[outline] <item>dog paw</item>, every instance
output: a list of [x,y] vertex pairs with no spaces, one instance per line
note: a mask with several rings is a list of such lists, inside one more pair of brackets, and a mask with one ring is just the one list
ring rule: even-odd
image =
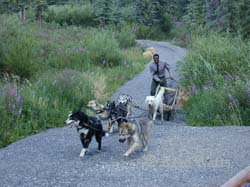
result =
[[105,137],[109,137],[110,135],[110,133],[106,132],[105,133]]
[[112,126],[109,131],[110,135],[111,134],[114,132],[114,128]]
[[126,153],[122,155],[125,157],[129,157],[129,153]]
[[143,152],[147,152],[148,151],[148,147],[145,147],[143,150]]
[[80,158],[82,158],[86,155],[87,151],[88,150],[83,148],[81,151],[80,156],[79,154]]
[[98,150],[95,152],[100,153],[102,152],[102,150]]

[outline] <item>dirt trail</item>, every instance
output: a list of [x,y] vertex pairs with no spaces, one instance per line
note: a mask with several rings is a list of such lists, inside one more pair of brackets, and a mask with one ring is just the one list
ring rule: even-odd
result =
[[[103,140],[103,150],[97,153],[97,146],[94,140],[91,144],[89,154],[82,160],[78,158],[81,147],[78,135],[75,129],[65,128],[60,128],[52,129],[24,139],[14,143],[5,148],[0,150],[0,182],[1,186],[67,186],[88,186],[95,187],[99,186],[140,187],[150,187],[154,186],[161,187],[215,187],[220,185],[230,177],[250,163],[250,146],[249,141],[250,127],[189,127],[180,121],[176,120],[171,122],[157,123],[152,130],[151,135],[149,151],[147,153],[137,152],[129,158],[125,158],[121,155],[126,151],[126,144],[122,144],[118,142],[117,133]],[[151,79],[148,70],[148,65],[144,71],[122,86],[113,96],[114,99],[121,93],[127,93],[133,96],[141,107],[144,107],[144,101],[149,92],[150,83]],[[160,55],[160,58],[165,60],[169,63],[174,71],[176,67],[176,61],[183,59],[186,53],[184,49],[169,44],[164,42],[138,41],[142,45],[155,47]],[[138,110],[137,114],[143,112]]]

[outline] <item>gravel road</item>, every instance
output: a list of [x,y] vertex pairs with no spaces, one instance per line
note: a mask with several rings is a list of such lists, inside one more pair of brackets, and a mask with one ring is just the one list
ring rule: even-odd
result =
[[[250,145],[249,141],[250,127],[193,127],[186,126],[181,120],[176,119],[170,122],[156,123],[151,132],[149,151],[145,153],[138,151],[129,158],[125,158],[122,156],[125,151],[127,146],[118,142],[118,135],[117,133],[103,140],[103,150],[98,153],[96,142],[92,141],[90,147],[90,151],[84,159],[79,158],[81,147],[78,135],[75,129],[66,127],[62,128],[51,129],[16,142],[0,150],[0,186],[18,187],[23,186],[27,187],[42,186],[70,186],[95,187],[99,186],[140,187],[150,187],[154,186],[161,187],[214,187],[219,186],[241,169],[249,165],[250,157]],[[112,97],[115,98],[121,93],[127,93],[135,98],[140,106],[145,108],[144,101],[149,92],[150,82],[150,76],[148,70],[148,65],[145,70],[121,87],[117,91]],[[155,47],[160,55],[160,58],[166,60],[171,66],[171,70],[174,71],[176,67],[175,62],[184,58],[186,51],[179,47],[173,46],[165,42],[137,41],[142,45]],[[140,115],[143,112],[138,110],[136,114]]]

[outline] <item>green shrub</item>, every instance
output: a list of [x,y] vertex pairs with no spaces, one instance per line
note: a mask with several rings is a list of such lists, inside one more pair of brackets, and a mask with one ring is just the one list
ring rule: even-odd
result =
[[119,10],[121,22],[130,23],[134,21],[134,17],[135,7],[133,6],[127,6],[125,7],[120,7]]
[[173,26],[172,19],[170,15],[166,13],[166,15],[165,13],[160,23],[160,27],[163,32],[167,34],[170,34],[171,30]]
[[232,83],[229,82],[220,88],[210,88],[205,91],[203,90],[191,96],[189,101],[184,110],[187,112],[187,118],[188,124],[195,126],[202,126],[235,125],[249,125],[250,121],[249,117],[250,113],[249,106],[250,108],[250,96],[249,83],[247,86],[244,82],[241,81]]
[[150,39],[152,35],[152,31],[153,32],[151,28],[148,26],[142,25],[144,24],[140,24],[138,25],[137,26],[136,31],[135,35],[136,33],[136,38],[139,39]]
[[86,39],[87,53],[88,57],[92,63],[98,64],[101,65],[101,64],[110,66],[119,65],[122,61],[124,57],[123,56],[119,48],[119,45],[117,41],[114,37],[111,31],[106,30],[98,31],[93,30],[93,31],[90,36]]
[[38,81],[31,83],[26,80],[22,84],[16,83],[8,83],[12,81],[10,78],[7,82],[0,85],[0,113],[1,117],[0,132],[0,147],[4,146],[14,141],[30,134],[36,133],[42,130],[49,128],[63,125],[63,122],[66,118],[68,112],[74,109],[85,108],[86,104],[92,97],[91,81],[86,74],[73,70],[65,70],[58,72],[48,72],[40,75]]
[[21,35],[14,39],[13,40],[9,40],[8,46],[6,46],[4,53],[4,62],[7,67],[9,73],[12,73],[20,76],[25,78],[29,78],[37,71],[38,67],[39,64],[36,64],[36,59],[33,52],[32,51],[34,47],[34,42],[32,37],[25,35]]
[[1,16],[0,20],[1,24],[0,33],[0,48],[1,72],[6,72],[20,76],[24,78],[30,78],[34,72],[38,69],[39,65],[37,62],[37,58],[35,57],[34,52],[35,41],[32,35],[30,35],[22,31],[23,27],[17,20],[12,17],[7,17]]
[[17,139],[18,139],[19,134],[20,122],[22,120],[23,100],[20,94],[20,89],[17,87],[16,80],[17,77],[12,77],[11,82],[9,78],[5,79],[6,80],[1,80],[0,87],[0,114],[1,118],[0,129],[0,147],[2,147],[6,145],[7,144],[11,143]]
[[183,80],[188,86],[195,85],[200,88],[209,82],[217,83],[219,79],[225,75],[240,75],[248,69],[240,70],[248,64],[247,59],[249,59],[249,55],[246,52],[247,47],[240,39],[236,38],[224,37],[216,33],[212,33],[202,36],[196,36],[192,39],[189,52],[187,58],[186,56],[185,62],[181,67],[180,71],[184,77]]
[[[249,53],[250,45],[237,38],[232,38],[229,36],[222,36],[217,33],[210,33],[202,35],[196,35],[192,38],[189,51],[184,63],[180,63],[179,73],[182,75],[181,84],[186,87],[196,87],[199,93],[191,96],[186,108],[188,123],[192,125],[250,125],[250,112],[249,75],[249,62]],[[207,91],[203,91],[205,87]]]
[[57,23],[61,25],[67,24],[68,25],[89,26],[93,26],[96,25],[95,16],[92,5],[90,4],[86,4],[84,5],[79,5],[81,6],[75,5],[70,5],[52,6],[50,7],[45,16],[45,21],[49,22],[53,22]]
[[192,95],[192,96],[187,104],[185,108],[185,110],[187,113],[187,120],[188,124],[195,126],[207,126],[226,125],[234,125],[232,124],[231,124],[229,119],[231,111],[228,108],[227,100],[225,91],[222,89],[210,89],[210,90]]
[[[46,97],[52,101],[55,99],[53,98],[58,98],[58,102],[61,103],[65,102],[66,103],[73,107],[75,106],[79,106],[83,102],[84,106],[90,98],[91,94],[92,95],[90,78],[85,74],[75,70],[66,69],[59,72],[53,73],[55,72],[47,73],[43,74],[45,75],[40,76],[39,81],[34,85],[33,89],[38,90],[36,91],[40,90],[40,93],[42,97]],[[50,93],[50,96],[47,96],[47,93]]]
[[131,47],[135,45],[135,41],[136,37],[134,33],[133,32],[132,27],[129,25],[126,24],[122,25],[120,29],[116,31],[116,38],[119,43],[120,48],[127,48]]
[[[28,135],[36,133],[48,128],[62,126],[65,119],[70,110],[84,107],[89,100],[98,96],[104,104],[107,100],[120,85],[132,78],[134,74],[140,72],[144,67],[147,60],[143,58],[141,49],[137,47],[121,50],[116,35],[116,30],[111,31],[111,29],[102,30],[72,26],[63,27],[57,24],[45,23],[42,30],[39,29],[38,25],[31,22],[22,25],[17,18],[6,16],[0,16],[1,25],[0,30],[0,68],[1,73],[11,73],[12,78],[0,81],[0,114],[1,118],[0,129],[0,147],[5,146],[15,141]],[[16,96],[6,94],[10,90],[16,88]],[[102,64],[104,61],[110,68],[103,68]],[[20,96],[22,101],[20,106],[16,103]],[[16,49],[23,54],[14,54]],[[20,77],[12,74],[21,74],[22,80]],[[18,69],[20,73],[16,73]]]

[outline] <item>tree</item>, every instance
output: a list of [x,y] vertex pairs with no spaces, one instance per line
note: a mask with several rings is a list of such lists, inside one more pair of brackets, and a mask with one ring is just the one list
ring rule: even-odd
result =
[[135,20],[138,24],[139,23],[149,26],[155,25],[158,21],[159,23],[159,3],[158,1],[144,0],[136,0],[135,3]]
[[250,0],[242,0],[240,6],[240,11],[239,15],[240,17],[239,22],[240,28],[240,32],[243,38],[248,39],[250,39]]
[[187,23],[187,24],[191,29],[196,27],[200,25],[205,25],[206,7],[206,0],[191,0],[190,3],[187,8],[187,15],[185,16],[185,20]]
[[43,17],[43,13],[48,7],[48,5],[46,0],[35,0],[33,3],[35,10],[36,14],[36,18],[38,19],[40,24],[38,25],[40,25],[40,29],[42,29]]
[[239,16],[240,1],[230,0],[223,0],[221,3],[221,12],[222,16],[221,18],[222,22],[222,26],[223,30],[231,33],[235,33],[238,31],[239,21],[240,17]]
[[97,16],[97,20],[98,20],[101,26],[105,26],[107,24],[114,23],[116,22],[118,18],[116,8],[116,4],[115,0],[96,0],[95,3],[95,15]]
[[3,11],[10,13],[15,12],[19,12],[21,21],[24,22],[25,22],[25,16],[26,18],[25,14],[26,10],[29,6],[31,2],[31,0],[4,0],[0,5],[4,7],[5,7]]
[[221,19],[220,21],[221,16],[220,12],[221,4],[221,0],[206,0],[206,12],[207,10],[205,20],[207,26],[208,24],[209,28],[213,29],[220,30],[221,26]]

